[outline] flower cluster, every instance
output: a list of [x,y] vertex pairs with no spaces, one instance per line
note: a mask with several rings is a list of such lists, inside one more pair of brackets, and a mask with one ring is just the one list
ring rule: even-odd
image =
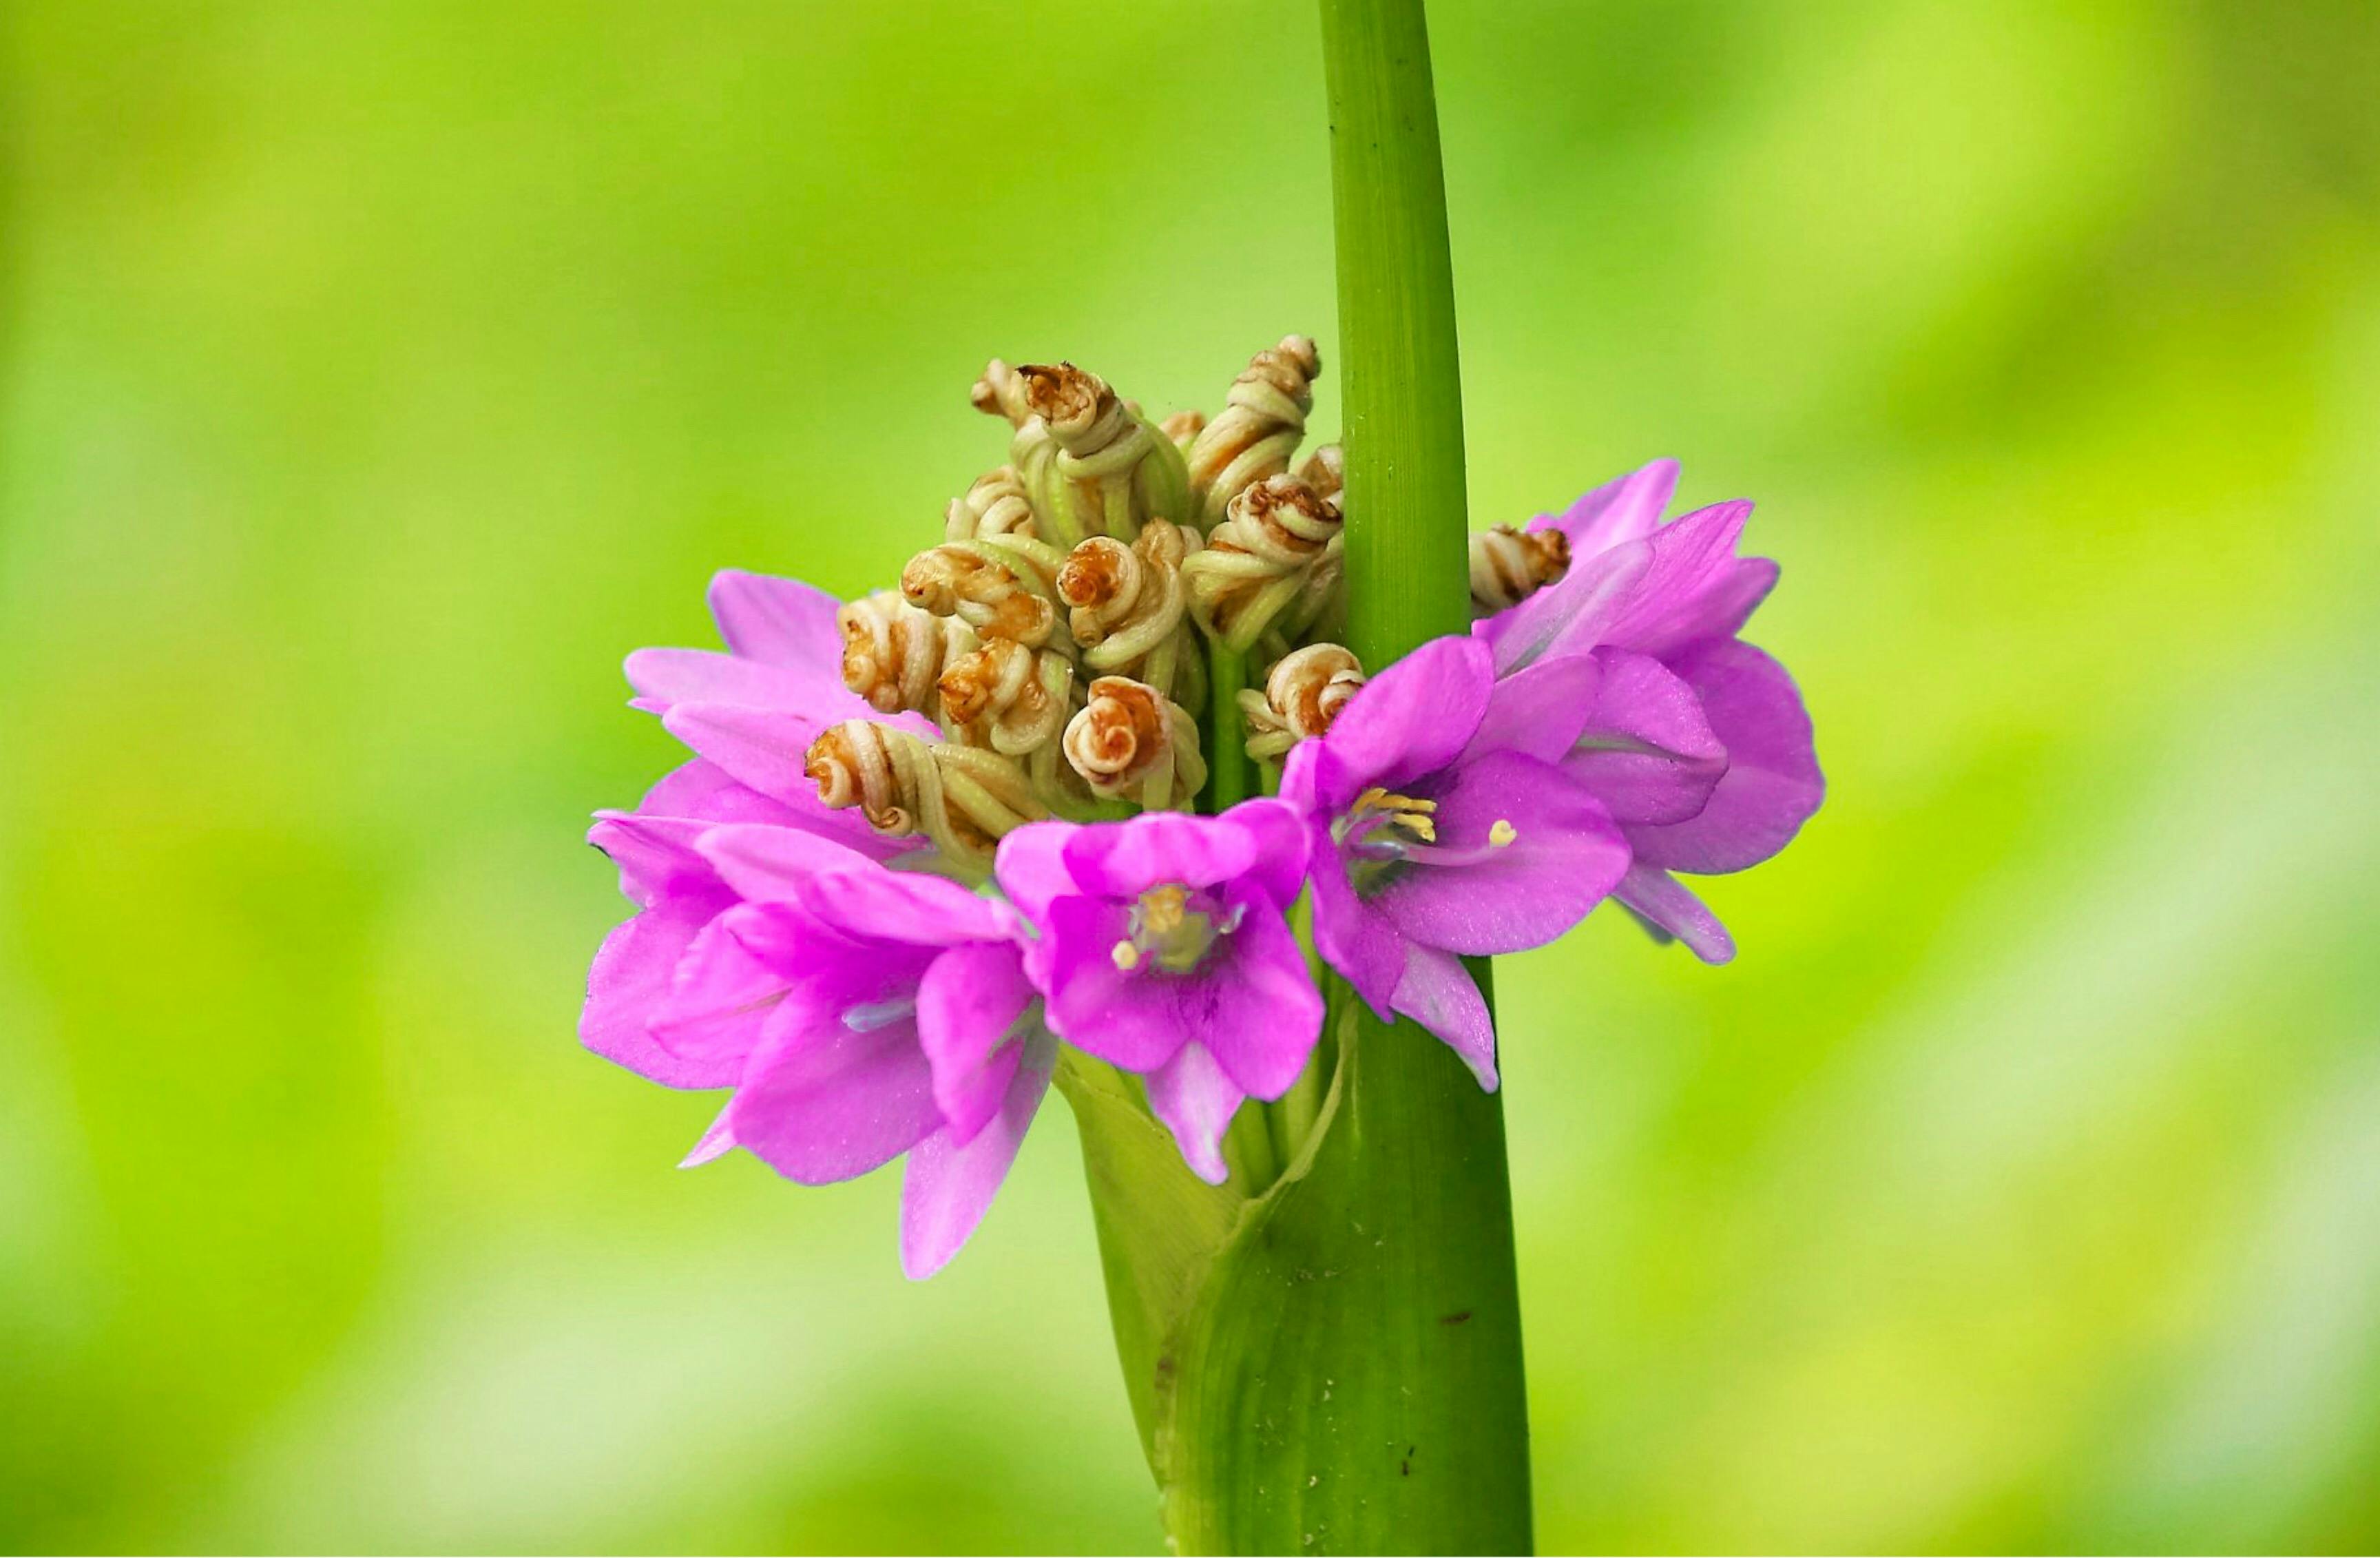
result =
[[[725,651],[640,650],[626,663],[636,700],[696,754],[627,813],[601,813],[591,834],[638,909],[596,955],[581,1035],[595,1052],[669,1087],[734,1089],[688,1163],[741,1147],[804,1184],[846,1179],[905,1155],[902,1261],[917,1277],[950,1260],[982,1217],[1059,1065],[1111,1068],[1211,1183],[1232,1173],[1226,1138],[1244,1102],[1281,1099],[1313,1066],[1325,1008],[1297,923],[1310,914],[1312,948],[1381,1016],[1405,1016],[1444,1039],[1488,1089],[1498,1084],[1491,1017],[1460,958],[1544,945],[1609,897],[1711,962],[1732,955],[1727,932],[1677,875],[1737,871],[1778,851],[1821,797],[1809,724],[1786,673],[1738,634],[1777,578],[1773,563],[1735,554],[1748,504],[1720,504],[1663,522],[1677,468],[1661,461],[1590,493],[1564,512],[1474,537],[1468,566],[1476,622],[1371,675],[1333,638],[1344,615],[1340,451],[1296,456],[1320,363],[1311,342],[1294,335],[1252,359],[1212,421],[1186,412],[1153,423],[1099,377],[1069,365],[987,368],[972,399],[1011,425],[1010,460],[950,504],[942,540],[903,568],[899,588],[842,603],[799,581],[728,571],[710,590]],[[1220,742],[1244,749],[1267,794],[1245,799],[1208,781]]]

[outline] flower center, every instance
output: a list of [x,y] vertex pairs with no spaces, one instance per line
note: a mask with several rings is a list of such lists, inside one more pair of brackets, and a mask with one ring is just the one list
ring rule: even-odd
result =
[[1176,882],[1155,886],[1141,894],[1130,912],[1127,938],[1114,943],[1110,955],[1118,969],[1129,972],[1149,963],[1161,972],[1179,974],[1193,971],[1217,939],[1236,931],[1245,910],[1239,906],[1222,913],[1211,895]]
[[1514,843],[1519,832],[1508,819],[1499,818],[1489,826],[1486,846],[1466,848],[1442,846],[1438,839],[1438,801],[1390,792],[1376,785],[1363,792],[1343,818],[1334,825],[1334,836],[1348,853],[1351,882],[1359,895],[1373,895],[1411,865],[1462,866],[1481,860]]

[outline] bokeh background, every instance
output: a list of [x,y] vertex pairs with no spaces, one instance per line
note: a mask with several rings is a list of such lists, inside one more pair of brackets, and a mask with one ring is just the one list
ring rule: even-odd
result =
[[[747,1158],[676,1172],[713,1102],[658,1090],[575,1048],[584,961],[625,906],[581,830],[675,761],[616,670],[639,643],[710,643],[700,589],[721,565],[795,572],[848,594],[885,580],[1003,442],[964,396],[987,355],[1083,360],[1156,408],[1214,405],[1246,353],[1293,328],[1335,344],[1318,26],[1307,6],[18,0],[6,7],[0,263],[0,1544],[20,1549],[1146,1551],[1160,1536],[1111,1350],[1072,1129],[1054,1113],[973,1248],[930,1284],[898,1276],[892,1176],[800,1191]],[[2359,1549],[2380,1537],[2380,30],[2369,4],[1444,0],[1435,8],[1477,522],[1523,517],[1657,454],[1683,457],[1690,501],[1748,494],[1786,580],[1752,633],[1801,676],[1833,786],[1826,810],[1780,859],[1709,889],[1744,953],[1714,971],[1609,915],[1500,972],[1544,1545],[1556,1549]]]

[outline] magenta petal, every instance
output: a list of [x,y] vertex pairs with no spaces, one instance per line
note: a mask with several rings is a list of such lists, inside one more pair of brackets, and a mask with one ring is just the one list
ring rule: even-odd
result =
[[1595,657],[1567,654],[1538,662],[1496,682],[1480,726],[1462,756],[1464,761],[1500,750],[1516,751],[1548,761],[1558,761],[1569,750],[1597,703],[1603,671]]
[[1166,975],[1144,967],[1128,971],[1115,966],[1111,950],[1128,934],[1128,910],[1104,900],[1075,896],[1053,900],[1029,965],[1046,998],[1046,1021],[1058,1035],[1083,1051],[1129,1071],[1148,1072],[1171,1059],[1187,1038],[1174,996],[1177,987],[1196,982],[1195,976]]
[[1193,979],[1177,981],[1184,1031],[1219,1063],[1236,1088],[1251,1096],[1269,1100],[1281,1096],[1302,1073],[1318,1040],[1324,1014],[1322,999],[1310,976],[1301,946],[1281,915],[1251,903],[1225,948],[1210,955],[1210,967]]
[[637,915],[610,932],[593,960],[579,1028],[582,1043],[598,1054],[662,1085],[684,1089],[708,1089],[733,1086],[741,1069],[737,1062],[714,1057],[691,1060],[675,1055],[650,1037],[647,1025],[667,994],[677,964],[698,931],[727,901],[723,895],[676,897]]
[[1205,887],[1246,873],[1257,862],[1260,834],[1236,824],[1232,819],[1159,811],[1143,813],[1123,822],[1078,827],[1063,846],[1063,864],[1081,890],[1103,896],[1127,898],[1164,882]]
[[715,1160],[733,1150],[736,1145],[729,1120],[729,1114],[733,1105],[732,1102],[722,1109],[694,1147],[677,1165],[681,1168],[693,1168]]
[[1727,749],[1707,722],[1699,695],[1685,681],[1648,656],[1603,648],[1593,658],[1606,668],[1601,693],[1572,753],[1562,761],[1564,771],[1586,784],[1621,824],[1678,822],[1699,814],[1730,762]]
[[823,872],[839,870],[884,871],[871,858],[832,839],[802,829],[756,824],[732,824],[705,830],[697,846],[703,858],[737,894],[748,901],[792,901],[802,882]]
[[1729,766],[1699,814],[1674,825],[1631,827],[1627,835],[1639,861],[1694,874],[1719,874],[1742,870],[1777,854],[1817,809],[1825,789],[1815,754],[1811,724],[1791,676],[1774,660],[1751,645],[1730,639],[1699,643],[1673,663],[1673,667],[1695,690],[1713,731],[1726,748]]
[[1222,819],[1244,829],[1255,847],[1255,859],[1246,875],[1279,908],[1287,909],[1302,893],[1308,860],[1309,827],[1299,809],[1280,799],[1266,798],[1243,801],[1222,813]]
[[1395,992],[1395,1011],[1416,1021],[1448,1044],[1471,1070],[1484,1090],[1495,1091],[1500,1083],[1496,1065],[1496,1041],[1491,1016],[1470,973],[1454,955],[1430,947],[1414,944]]
[[1700,639],[1735,637],[1776,584],[1779,570],[1773,559],[1746,556],[1718,571],[1701,589],[1684,600],[1660,622],[1644,625],[1632,634],[1630,646],[1665,660]]
[[1676,459],[1657,459],[1580,497],[1558,518],[1532,520],[1529,529],[1554,528],[1563,531],[1572,544],[1573,557],[1585,558],[1653,532],[1673,494],[1681,469]]
[[1450,637],[1431,640],[1374,676],[1340,712],[1322,742],[1354,784],[1392,788],[1445,767],[1466,747],[1485,716],[1495,675],[1494,657],[1485,645],[1470,638]]
[[1550,764],[1510,752],[1493,754],[1464,766],[1435,792],[1437,842],[1431,855],[1459,857],[1461,864],[1410,863],[1372,898],[1407,940],[1472,955],[1516,952],[1551,942],[1578,922],[1606,895],[1629,863],[1626,844],[1591,791]]
[[731,1106],[730,1124],[737,1142],[788,1177],[804,1184],[832,1183],[862,1175],[907,1150],[942,1124],[933,1101],[930,1071],[912,1023],[897,1021],[856,1031],[844,1023],[813,1023],[788,1004],[771,1018],[762,1045],[748,1063]]
[[832,693],[850,697],[838,676],[830,681],[822,672],[795,669],[724,652],[671,648],[647,648],[630,653],[624,669],[640,706],[662,712],[679,703],[697,702],[742,707],[798,711],[815,708]]
[[1714,965],[1728,962],[1734,955],[1734,943],[1722,925],[1692,892],[1658,868],[1641,863],[1633,865],[1612,895],[1659,933],[1682,941],[1701,960]]
[[1063,853],[1069,839],[1077,830],[1077,824],[1055,820],[1029,823],[1008,834],[997,846],[993,871],[1002,892],[1029,921],[1040,925],[1053,898],[1080,892],[1064,864]]
[[725,704],[687,702],[674,705],[663,716],[663,725],[673,736],[749,787],[787,804],[804,797],[815,799],[817,786],[806,773],[807,750],[827,724],[812,714]]
[[811,672],[841,683],[841,637],[835,623],[840,603],[827,593],[800,580],[725,569],[713,577],[708,590],[708,603],[724,641],[735,654],[761,663]]
[[731,930],[731,915],[722,915],[698,932],[673,971],[668,994],[652,1008],[648,1029],[655,1043],[690,1065],[712,1066],[739,1075],[744,1062],[758,1046],[769,1011],[785,995],[786,980],[751,955]]
[[738,783],[722,768],[700,758],[693,758],[663,776],[648,791],[636,810],[641,816],[696,819],[720,823],[735,822],[776,822],[792,821],[794,813],[783,804]]
[[1404,942],[1383,912],[1356,895],[1347,876],[1345,858],[1328,845],[1327,837],[1318,842],[1311,878],[1314,893],[1314,934],[1317,950],[1330,966],[1343,976],[1383,1022],[1392,1020],[1392,997],[1404,966]]
[[711,825],[701,820],[599,811],[587,839],[619,869],[621,894],[643,908],[674,893],[719,889],[718,874],[694,846],[696,839]]
[[966,1144],[994,1114],[1018,1064],[1020,1045],[1006,1041],[1036,992],[1026,978],[1016,948],[1005,944],[978,943],[954,947],[937,957],[918,985],[917,1021],[920,1043],[931,1066],[934,1096],[953,1145]]
[[798,883],[797,899],[820,922],[858,938],[874,937],[924,946],[953,946],[967,942],[1008,942],[1018,931],[1014,915],[1006,905],[980,896],[953,881],[923,873],[895,871],[869,863],[857,870],[845,869],[810,875]]
[[1027,1041],[990,1121],[963,1144],[947,1129],[933,1132],[910,1151],[905,1175],[902,1205],[901,1255],[905,1274],[915,1281],[929,1277],[950,1260],[971,1236],[1004,1180],[1048,1087],[1055,1062],[1055,1043],[1043,1035]]
[[1215,1060],[1197,1044],[1184,1045],[1172,1060],[1146,1076],[1146,1090],[1152,1114],[1172,1131],[1189,1168],[1208,1184],[1222,1185],[1229,1175],[1220,1150],[1221,1140],[1245,1095],[1233,1086]]
[[1753,505],[1740,500],[1715,505],[1683,516],[1645,539],[1604,554],[1609,558],[1631,557],[1641,561],[1621,587],[1604,592],[1586,609],[1571,617],[1548,643],[1547,653],[1586,652],[1606,644],[1640,651],[1695,617],[1694,603],[1712,584],[1735,567],[1734,547]]

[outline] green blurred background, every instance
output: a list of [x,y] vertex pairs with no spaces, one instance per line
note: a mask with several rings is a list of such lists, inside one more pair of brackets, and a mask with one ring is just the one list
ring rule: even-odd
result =
[[[973,1248],[930,1284],[900,1279],[892,1176],[800,1191],[747,1159],[675,1172],[713,1103],[656,1089],[575,1048],[584,962],[625,906],[580,832],[676,760],[617,674],[632,646],[710,642],[700,590],[722,565],[795,572],[845,594],[885,581],[1003,441],[964,396],[984,357],[1074,357],[1151,406],[1215,405],[1246,353],[1295,328],[1335,348],[1318,26],[1306,6],[19,0],[6,7],[0,303],[0,1544],[19,1548],[1149,1550],[1160,1537],[1109,1340],[1072,1129],[1052,1114]],[[1753,541],[1787,570],[1753,632],[1802,678],[1832,784],[1828,806],[1784,857],[1709,890],[1744,953],[1714,971],[1610,915],[1500,971],[1543,1538],[1548,1549],[2371,1548],[2380,1528],[2380,22],[2368,4],[1480,2],[1435,6],[1477,523],[1524,517],[1658,454],[1685,460],[1685,498],[1757,497]]]

